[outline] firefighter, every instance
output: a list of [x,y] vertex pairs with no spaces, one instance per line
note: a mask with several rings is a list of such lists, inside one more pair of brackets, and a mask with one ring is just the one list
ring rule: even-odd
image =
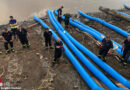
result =
[[52,32],[48,29],[50,28],[46,28],[45,33],[44,31],[44,36],[46,49],[48,49],[48,44],[50,47],[50,49],[53,49],[51,41],[52,39]]
[[[2,33],[2,40],[4,41],[4,45],[6,52],[6,54],[10,53],[10,51],[14,52],[13,43],[13,37],[12,32],[9,31],[5,28]],[[11,49],[8,48],[8,43],[10,45]]]
[[58,20],[60,24],[62,20],[62,9],[65,7],[61,6],[58,10]]
[[[123,51],[123,55],[122,59],[121,63],[122,62],[124,67],[126,68],[127,64],[128,58],[130,58],[130,34],[124,42],[123,47],[121,50],[121,53]],[[124,49],[124,51],[122,50]]]
[[112,53],[113,44],[110,38],[110,36],[105,36],[107,37],[103,39],[101,43],[102,44],[98,46],[100,47],[99,54],[98,58],[99,56],[99,58],[103,58],[103,61],[106,62],[106,56],[110,56],[111,51]]
[[29,33],[28,32],[25,28],[21,28],[21,26],[18,26],[16,34],[16,38],[18,39],[18,37],[21,43],[23,48],[27,48],[25,47],[29,48],[30,46],[30,45],[28,41],[28,37]]
[[65,21],[65,29],[68,29],[69,21],[69,20],[71,16],[69,13],[65,13],[67,14],[64,14],[65,18],[64,23]]
[[[2,39],[2,36],[0,36],[0,39]],[[2,54],[2,51],[0,51],[0,54]],[[0,48],[0,50],[1,50],[1,49]]]
[[16,34],[17,28],[18,27],[17,20],[12,17],[14,16],[10,16],[9,25],[10,23],[11,30],[14,37],[15,38],[16,38]]
[[62,56],[62,52],[64,48],[63,45],[62,40],[61,42],[59,38],[58,37],[55,43],[55,50],[54,59],[52,63],[52,68],[57,62],[58,64],[61,56]]

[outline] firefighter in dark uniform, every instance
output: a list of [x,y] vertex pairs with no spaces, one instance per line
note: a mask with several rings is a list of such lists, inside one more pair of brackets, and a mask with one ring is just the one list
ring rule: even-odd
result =
[[[5,28],[2,33],[2,39],[4,42],[4,46],[6,51],[6,55],[8,53],[10,53],[10,51],[14,52],[13,43],[13,39],[12,32],[9,31]],[[11,49],[8,48],[8,44],[10,44]]]
[[[129,57],[130,59],[130,34],[124,42],[123,47],[123,48],[122,47],[121,52],[123,51],[123,56],[122,59],[123,66],[126,67],[128,59]],[[124,52],[123,49],[124,47]]]
[[[0,36],[0,39],[2,39],[2,36]],[[1,52],[0,50],[0,54],[2,54],[2,50]],[[0,49],[1,50],[1,47]]]
[[65,7],[61,6],[62,7],[58,9],[58,20],[60,24],[62,20],[62,9]]
[[11,30],[14,37],[15,38],[16,37],[16,33],[18,25],[17,24],[17,20],[12,17],[14,16],[10,16],[9,25],[10,23]]
[[59,63],[59,60],[62,55],[63,49],[64,49],[63,44],[58,37],[55,43],[55,50],[54,59],[52,64],[52,68],[56,63]]
[[99,52],[99,56],[97,57],[102,58],[103,58],[103,61],[106,62],[106,56],[110,56],[111,50],[112,52],[113,44],[111,40],[110,41],[110,36],[105,36],[107,37],[103,39],[101,43],[101,45],[99,45],[100,49]]
[[67,13],[63,15],[65,16],[65,18],[64,23],[65,21],[65,29],[68,29],[69,21],[69,20],[71,16],[71,15]]
[[50,28],[46,28],[46,31],[44,32],[45,44],[45,45],[47,49],[49,44],[51,50],[52,49],[54,48],[50,45],[52,45],[51,42],[52,36],[52,32],[48,29]]
[[17,30],[18,29],[16,33],[17,39],[18,37],[24,49],[25,48],[27,47],[28,49],[30,46],[29,42],[28,41],[28,36],[29,34],[25,28],[21,28],[21,26],[18,26]]

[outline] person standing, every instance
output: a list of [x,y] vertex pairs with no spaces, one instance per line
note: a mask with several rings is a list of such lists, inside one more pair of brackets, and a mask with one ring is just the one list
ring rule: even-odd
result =
[[[123,55],[122,59],[121,63],[122,62],[124,67],[128,66],[127,65],[128,58],[130,58],[130,34],[124,42],[123,46],[121,50],[121,53],[123,51]],[[122,50],[124,49],[124,51]]]
[[63,44],[58,37],[57,39],[54,45],[55,45],[55,48],[54,59],[52,63],[52,68],[57,62],[58,64],[61,56],[62,56],[62,52],[64,48],[63,45]]
[[15,38],[16,38],[16,34],[17,28],[18,27],[17,20],[12,17],[14,16],[10,16],[9,25],[10,23],[11,30],[14,37]]
[[98,57],[101,58],[103,58],[103,61],[106,62],[106,56],[110,56],[111,51],[112,53],[113,44],[110,38],[110,36],[105,36],[107,37],[103,39],[101,43],[101,45],[99,45],[100,48]]
[[58,10],[58,20],[60,24],[62,20],[62,9],[65,7],[61,6]]
[[68,29],[69,21],[69,20],[71,16],[69,13],[65,13],[67,14],[64,14],[65,18],[64,23],[65,21],[65,29]]
[[[0,36],[0,39],[2,39],[2,36]],[[2,50],[1,52],[0,50],[0,54],[2,54]],[[1,47],[0,49],[1,50]]]
[[16,37],[19,38],[20,41],[24,49],[25,48],[27,47],[28,49],[30,46],[29,42],[28,41],[28,36],[29,34],[25,28],[21,28],[21,26],[18,26],[16,34]]
[[51,42],[52,36],[52,32],[48,29],[50,28],[46,28],[45,32],[44,33],[45,45],[47,49],[49,44],[51,50],[52,49],[53,49]]
[[[10,51],[14,52],[13,43],[13,39],[12,32],[9,31],[5,28],[2,33],[2,39],[4,42],[4,46],[6,51],[6,55],[8,53],[10,53]],[[8,48],[8,44],[10,44],[11,49]]]

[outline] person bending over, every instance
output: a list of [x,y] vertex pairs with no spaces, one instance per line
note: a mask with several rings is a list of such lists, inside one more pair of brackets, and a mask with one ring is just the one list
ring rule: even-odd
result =
[[106,56],[110,56],[111,50],[112,52],[113,45],[112,40],[111,42],[110,36],[105,36],[107,37],[103,39],[101,43],[102,44],[98,46],[100,46],[99,55],[98,57],[101,58],[103,58],[103,61],[106,62]]

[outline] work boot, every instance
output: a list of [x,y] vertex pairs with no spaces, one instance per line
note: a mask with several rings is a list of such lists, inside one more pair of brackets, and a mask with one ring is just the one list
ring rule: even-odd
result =
[[125,62],[124,61],[124,58],[121,58],[120,64],[121,63]]
[[27,46],[27,48],[30,48],[31,45],[29,44],[25,46]]
[[106,62],[106,58],[104,57],[103,56],[103,61]]
[[51,68],[52,67],[56,66],[55,65],[55,60],[54,62],[53,60]]
[[50,48],[50,49],[54,49],[51,45]]
[[26,44],[25,44],[21,47],[26,48]]
[[45,47],[45,50],[48,50],[48,47]]
[[124,69],[127,69],[127,63],[125,62],[123,62],[123,65]]
[[98,56],[101,60],[101,55],[99,55]]
[[15,52],[14,48],[11,48],[11,51],[14,52]]
[[2,54],[1,50],[0,53],[1,54]]
[[6,49],[6,54],[10,53],[10,52],[9,48],[7,51]]
[[60,64],[60,58],[57,58],[56,63],[59,64]]

